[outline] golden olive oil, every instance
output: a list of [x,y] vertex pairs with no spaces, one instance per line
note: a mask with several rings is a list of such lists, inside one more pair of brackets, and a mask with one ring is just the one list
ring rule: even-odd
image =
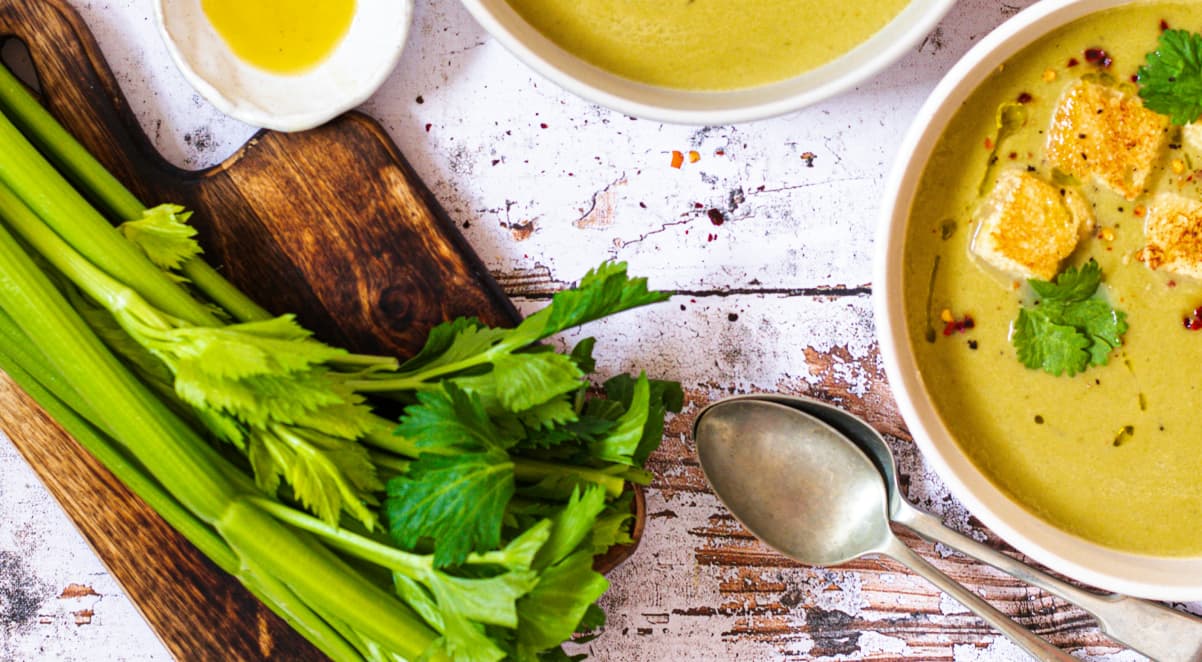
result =
[[270,0],[202,0],[202,7],[210,22],[237,57],[252,65],[273,73],[296,74],[316,66],[333,52],[350,27],[356,8],[356,0],[320,0],[313,2],[282,2]]

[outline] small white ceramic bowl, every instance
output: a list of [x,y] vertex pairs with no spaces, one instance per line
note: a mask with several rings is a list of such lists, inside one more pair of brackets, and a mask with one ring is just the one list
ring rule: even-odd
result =
[[462,0],[463,4],[488,33],[529,66],[564,89],[585,99],[628,115],[669,123],[704,125],[719,125],[756,120],[788,113],[844,91],[872,76],[898,59],[929,33],[956,0],[914,0],[884,28],[856,48],[825,65],[781,82],[739,90],[710,92],[680,90],[643,84],[613,74],[570,54],[532,27],[504,0]]
[[298,131],[314,127],[362,103],[382,84],[397,64],[411,24],[414,0],[358,0],[353,21],[347,33],[331,55],[313,68],[296,75],[273,74],[245,63],[232,52],[205,16],[200,0],[156,0],[155,14],[161,34],[174,61],[190,84],[221,111],[251,125],[283,131]]
[[964,454],[949,433],[927,395],[922,376],[912,354],[905,321],[902,283],[905,231],[915,191],[932,150],[948,122],[971,92],[1000,64],[1047,33],[1088,14],[1128,3],[1132,0],[1043,0],[1014,16],[971,49],[941,81],[917,115],[902,144],[886,190],[877,243],[874,306],[881,348],[888,377],[904,418],[925,457],[952,491],[983,523],[1023,553],[1061,573],[1097,587],[1146,598],[1184,601],[1202,599],[1202,558],[1174,558],[1152,557],[1109,549],[1057,529],[1021,507],[991,483]]

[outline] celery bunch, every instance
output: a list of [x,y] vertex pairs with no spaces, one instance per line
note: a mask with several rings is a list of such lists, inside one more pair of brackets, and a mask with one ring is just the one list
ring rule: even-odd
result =
[[[629,539],[629,483],[650,480],[641,465],[662,439],[664,414],[682,406],[679,384],[621,375],[605,383],[603,395],[589,397],[588,376],[594,369],[591,338],[564,355],[538,344],[550,335],[601,317],[665,299],[616,264],[603,264],[514,329],[493,329],[466,318],[434,328],[423,351],[403,364],[391,357],[357,355],[317,341],[289,315],[271,316],[204,264],[184,209],[169,204],[147,209],[51,118],[6,69],[0,71],[0,365],[118,477],[219,566],[231,574],[326,653],[336,660],[562,660],[561,641],[604,622],[595,602],[609,584],[591,568],[594,555]],[[399,422],[383,419],[371,409],[374,396],[408,403]]]

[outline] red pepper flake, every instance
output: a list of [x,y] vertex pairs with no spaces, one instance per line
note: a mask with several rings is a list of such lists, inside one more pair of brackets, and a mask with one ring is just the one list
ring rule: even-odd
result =
[[717,148],[713,153],[717,156],[724,156],[726,151],[722,148]]
[[425,131],[429,133],[432,127],[432,124],[428,123],[426,124],[425,125]]
[[943,336],[950,336],[954,333],[962,333],[975,328],[975,321],[968,313],[959,319],[955,319],[950,313],[950,311],[944,311],[942,318],[946,322],[943,331]]
[[1138,83],[1139,82],[1139,78],[1138,74],[1133,74],[1128,78],[1130,78],[1130,82],[1134,83]]
[[640,208],[645,209],[647,209],[647,205],[643,202],[639,201],[641,202],[638,203]]
[[994,149],[994,143],[992,137],[986,137],[983,144],[985,149],[990,150]]
[[1026,92],[1021,92],[1017,98],[1017,102],[1021,104],[1026,104],[1033,100],[1032,95]]
[[1170,29],[1169,23],[1165,19],[1161,19],[1159,23],[1159,27],[1162,32],[1166,31]]
[[726,218],[722,211],[716,208],[710,208],[707,213],[708,216],[712,224],[716,226],[721,226],[726,222]]
[[544,122],[539,125],[541,129],[546,129],[548,128],[548,124]]
[[1073,67],[1078,66],[1079,62],[1076,58],[1070,58],[1067,62],[1067,67]]
[[682,152],[675,150],[671,151],[671,162],[670,164],[672,168],[679,169],[681,168],[684,162],[684,156]]
[[704,205],[703,204],[699,202],[695,202],[693,206],[694,206],[695,209],[703,209]]
[[1183,318],[1183,325],[1185,329],[1192,331],[1202,330],[1202,306],[1200,306],[1193,311],[1192,315]]
[[1096,48],[1089,48],[1084,51],[1084,56],[1087,62],[1104,69],[1110,68],[1113,63],[1113,60],[1104,49]]
[[802,153],[800,157],[805,163],[806,167],[813,168],[814,166],[814,162],[817,157],[817,155],[811,151],[807,151]]

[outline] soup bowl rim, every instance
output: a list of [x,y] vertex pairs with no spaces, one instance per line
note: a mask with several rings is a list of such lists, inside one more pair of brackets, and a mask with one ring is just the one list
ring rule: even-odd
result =
[[566,51],[525,21],[505,0],[461,0],[462,4],[481,26],[508,51],[539,75],[575,96],[633,117],[674,124],[715,126],[754,121],[784,115],[846,91],[882,71],[906,54],[929,33],[952,7],[956,0],[910,0],[900,13],[872,37],[825,65],[786,80],[737,90],[708,92],[668,88],[636,82],[606,71]]

